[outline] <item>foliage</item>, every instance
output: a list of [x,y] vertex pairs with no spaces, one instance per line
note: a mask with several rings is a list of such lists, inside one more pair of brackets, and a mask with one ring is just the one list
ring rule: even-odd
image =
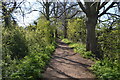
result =
[[102,80],[119,80],[120,78],[120,65],[118,60],[117,60],[113,62],[112,62],[109,60],[105,58],[105,59],[101,61],[97,61],[95,65],[93,65],[91,69],[95,71],[94,72],[98,77],[99,78]]
[[86,51],[86,50],[85,46],[86,48],[85,44],[79,42],[75,43],[67,39],[63,39],[62,41],[70,45],[69,46],[69,47],[74,49],[74,52],[79,53],[84,57],[87,58],[91,58],[89,59],[95,60],[94,57],[94,56],[90,51]]
[[3,79],[7,79],[11,80],[15,79],[24,80],[31,80],[41,78],[42,72],[44,71],[45,67],[49,60],[51,55],[55,48],[55,44],[54,37],[52,37],[52,30],[49,28],[51,27],[49,21],[44,20],[46,19],[41,19],[37,22],[39,23],[35,26],[33,26],[23,29],[25,28],[20,27],[16,27],[13,29],[8,29],[4,28],[2,33],[3,35],[3,42],[2,46],[3,50],[3,66],[2,64],[3,70]]
[[2,62],[2,79],[7,80],[5,79],[10,79],[11,72],[12,73],[14,73],[16,70],[16,64],[18,64],[20,62],[16,59],[12,60],[11,57],[12,56],[7,53],[7,55],[3,57]]
[[71,43],[71,41],[67,39],[62,39],[62,42],[69,44]]
[[118,27],[116,26],[117,27],[110,31],[108,28],[102,28],[102,29],[97,31],[97,32],[99,35],[98,39],[99,43],[100,46],[103,53],[104,58],[102,59],[104,60],[98,61],[97,61],[95,65],[93,65],[92,69],[99,78],[103,80],[114,80],[112,79],[117,80],[119,80],[120,78],[120,49],[119,51],[120,47],[120,37],[119,39],[120,32]]
[[104,53],[104,57],[108,57],[110,59],[119,59],[120,57],[120,49],[119,51],[120,47],[119,45],[120,43],[120,38],[119,40],[120,31],[118,30],[112,30],[111,32],[107,32],[105,29],[104,31],[100,31],[102,32],[100,36],[98,37],[100,46],[101,46],[101,49]]
[[51,48],[47,48],[47,50],[45,50],[49,53],[44,52],[38,53],[32,53],[28,56],[27,56],[22,60],[21,61],[20,60],[21,64],[17,65],[17,71],[15,73],[11,74],[11,77],[13,77],[13,79],[17,79],[24,80],[28,79],[32,80],[36,79],[34,80],[41,78],[42,77],[41,73],[44,71],[45,67],[48,62],[50,58],[50,55],[49,54],[53,52],[54,48],[53,49]]
[[86,40],[86,33],[85,22],[83,18],[75,18],[77,19],[73,19],[68,21],[68,25],[67,29],[68,39],[69,39],[75,42],[80,41],[81,42],[85,42]]
[[94,57],[94,55],[90,52],[92,51],[86,51],[85,44],[81,43],[73,43],[69,45],[71,47],[75,49],[73,50],[77,53],[79,53],[85,58],[89,58],[93,60],[95,60]]
[[11,55],[12,59],[16,57],[17,58],[22,58],[26,55],[28,54],[28,48],[26,43],[25,34],[24,36],[25,32],[22,28],[15,27],[17,28],[11,30],[7,29],[4,29],[3,27],[2,33],[3,31],[2,36],[3,40],[2,41],[3,45],[2,43],[3,49],[3,53],[6,53],[4,54],[3,55],[4,58],[4,55],[8,54],[7,53]]
[[20,63],[19,62],[18,59],[20,59],[27,55],[28,55],[28,47],[26,41],[24,33],[25,35],[25,33],[23,29],[23,28],[16,27],[15,29],[10,29],[6,28],[8,29],[3,28],[2,31],[2,60],[3,58],[2,63],[3,61],[2,65],[3,69],[2,67],[2,74],[4,78],[6,78],[10,77],[11,73],[12,73],[14,72],[16,68],[16,64]]
[[36,29],[31,31],[31,29],[27,28],[28,30],[26,33],[26,39],[29,47],[28,50],[29,48],[29,53],[33,53],[34,51],[34,53],[42,51],[43,48],[44,50],[45,46],[46,46],[52,43],[50,43],[51,41],[51,36],[49,26],[50,28],[49,23],[49,22],[45,20],[46,21],[42,20],[39,20],[37,26],[34,26],[32,27]]

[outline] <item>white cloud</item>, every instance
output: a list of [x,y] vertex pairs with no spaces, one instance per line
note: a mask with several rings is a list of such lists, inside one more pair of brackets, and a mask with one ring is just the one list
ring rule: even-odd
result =
[[20,15],[19,17],[20,21],[19,19],[19,24],[18,22],[19,26],[28,26],[28,25],[33,23],[39,16],[39,12],[33,12],[30,14],[26,15],[25,19],[24,17],[24,22],[22,18],[20,19]]
[[[22,10],[23,10],[25,14],[24,19],[23,18],[22,14],[19,12],[13,14],[14,17],[18,19],[15,19],[18,21],[18,25],[21,26],[29,26],[27,25],[31,24],[39,17],[40,13],[38,11],[34,11],[30,13],[28,15],[28,11],[29,13],[30,11],[35,9],[39,10],[41,6],[39,5],[41,4],[36,4],[36,2],[35,1],[37,0],[27,0],[25,0],[29,2],[27,2],[23,5],[22,6]],[[16,11],[18,11],[17,9]]]

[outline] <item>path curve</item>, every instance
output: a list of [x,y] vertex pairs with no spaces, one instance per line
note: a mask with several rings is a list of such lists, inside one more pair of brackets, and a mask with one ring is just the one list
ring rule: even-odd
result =
[[51,61],[43,75],[44,78],[47,78],[47,80],[50,80],[48,79],[52,80],[56,78],[58,79],[59,78],[68,78],[74,80],[78,79],[82,79],[83,78],[87,80],[91,79],[93,80],[95,77],[88,68],[93,64],[95,63],[89,59],[86,59],[80,56],[80,54],[76,53],[73,52],[73,49],[69,48],[67,44],[64,43],[59,41],[58,44],[59,44],[54,53],[52,57]]

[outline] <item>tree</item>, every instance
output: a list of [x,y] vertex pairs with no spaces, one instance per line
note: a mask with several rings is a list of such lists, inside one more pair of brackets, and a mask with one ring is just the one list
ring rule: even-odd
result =
[[[54,2],[51,0],[41,0],[43,1],[37,0],[38,3],[41,3],[39,4],[43,7],[39,9],[41,10],[36,10],[38,9],[34,10],[33,10],[29,12],[35,11],[39,11],[47,20],[52,22],[56,24],[57,20],[58,19],[63,19],[62,22],[63,20],[64,34],[65,39],[67,36],[67,19],[73,18],[79,11],[77,8],[75,12],[75,10],[73,11],[74,12],[70,11],[74,6],[78,6],[79,5],[75,3],[73,4],[69,4],[69,5],[68,7],[68,2],[63,2],[57,1],[59,2]],[[54,18],[56,21],[52,20]],[[57,35],[57,31],[56,29],[56,33]],[[71,13],[72,12],[72,15]]]
[[42,12],[40,9],[39,12],[44,15],[45,18],[49,21],[50,21],[50,15],[52,14],[53,8],[52,6],[52,9],[50,8],[53,2],[49,0],[42,0],[42,2],[38,0],[37,0],[38,4],[39,2],[41,6],[42,4]]
[[[2,1],[2,6],[1,7],[2,7],[2,11],[1,12],[2,12],[2,17],[3,17],[4,25],[5,27],[8,27],[8,28],[11,27],[12,21],[13,21],[14,24],[16,24],[16,21],[14,20],[14,17],[12,15],[17,8],[20,8],[20,6],[23,3],[24,0],[23,1],[21,1],[19,3],[16,0],[6,0],[6,1]],[[13,19],[13,20],[12,20]]]
[[86,15],[87,19],[86,21],[87,35],[86,50],[88,51],[92,51],[92,53],[94,53],[98,58],[100,55],[98,52],[97,46],[96,35],[95,30],[98,18],[105,14],[109,9],[113,7],[113,5],[117,2],[111,2],[112,3],[101,12],[100,10],[103,9],[104,6],[107,5],[108,1],[109,3],[110,1],[111,0],[106,0],[103,2],[100,0],[97,1],[99,2],[95,1],[97,2],[94,1],[90,2],[85,2],[85,0],[84,1],[84,3],[83,3],[79,0],[77,0],[78,3],[80,7]]
[[66,3],[65,0],[63,0],[65,1],[63,2],[59,2],[59,7],[60,5],[58,13],[58,18],[62,21],[63,25],[62,23],[63,28],[64,38],[67,38],[67,31],[68,19],[72,19],[74,17],[78,14],[82,12],[77,8],[78,4],[74,3],[69,2],[71,3],[67,2]]
[[2,2],[2,11],[3,19],[5,23],[5,27],[10,27],[11,25],[11,13],[15,10],[17,3],[16,5],[16,1],[15,0],[12,4],[14,5],[10,8],[8,7],[6,7],[12,3],[10,2],[11,3],[6,2]]

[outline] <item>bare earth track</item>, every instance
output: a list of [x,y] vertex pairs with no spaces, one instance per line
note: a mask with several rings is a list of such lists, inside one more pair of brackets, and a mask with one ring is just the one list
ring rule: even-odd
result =
[[86,59],[80,56],[80,54],[76,53],[73,52],[73,49],[69,48],[68,45],[60,41],[57,43],[59,44],[54,53],[52,57],[51,61],[43,75],[43,77],[47,79],[48,80],[54,80],[65,79],[70,80],[68,79],[73,80],[80,80],[78,79],[82,80],[80,79],[87,80],[95,80],[95,74],[94,76],[88,68],[93,64],[94,64],[94,62],[88,59]]

